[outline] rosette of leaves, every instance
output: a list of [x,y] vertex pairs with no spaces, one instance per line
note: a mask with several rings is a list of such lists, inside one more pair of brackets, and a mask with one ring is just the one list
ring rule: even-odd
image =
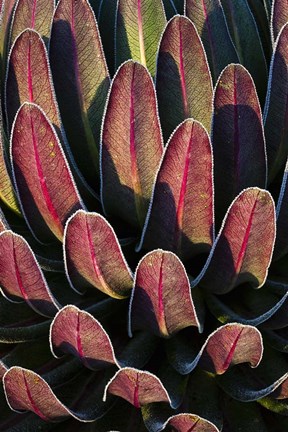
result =
[[282,0],[102,0],[58,0],[2,0],[1,4],[1,51],[0,230],[0,311],[1,431],[61,431],[241,432],[283,432],[288,430],[288,318],[288,191],[287,187],[288,127],[287,103],[288,91],[288,8]]

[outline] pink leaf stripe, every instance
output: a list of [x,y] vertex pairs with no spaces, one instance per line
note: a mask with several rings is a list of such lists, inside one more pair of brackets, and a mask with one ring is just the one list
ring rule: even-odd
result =
[[159,105],[159,110],[162,127],[165,140],[167,140],[176,126],[185,119],[191,117],[199,121],[210,131],[210,127],[212,110],[212,96],[213,92],[211,75],[202,43],[200,38],[194,25],[187,17],[181,16],[175,16],[168,23],[162,37],[159,49],[157,64],[156,86]]
[[219,233],[204,267],[202,271],[197,278],[193,281],[192,286],[197,285],[201,280],[201,286],[214,293],[223,294],[228,292],[241,283],[248,282],[255,288],[260,288],[265,282],[270,264],[274,246],[276,232],[275,221],[275,208],[273,199],[269,192],[255,187],[246,189],[239,194],[232,203],[228,210]]
[[10,46],[19,34],[24,30],[28,28],[37,30],[44,40],[48,41],[50,34],[52,16],[54,11],[55,4],[55,0],[18,0],[14,13],[10,33]]
[[129,318],[129,331],[132,336],[132,329],[145,329],[163,337],[168,337],[186,327],[191,326],[197,326],[200,330],[200,326],[193,301],[188,278],[185,269],[183,265],[177,256],[170,252],[166,252],[162,250],[156,250],[143,257],[136,270],[134,286],[133,291],[131,296]]
[[231,323],[218,328],[217,330],[210,334],[197,356],[193,359],[183,359],[174,364],[174,366],[178,372],[185,375],[191,372],[198,364],[206,371],[219,375],[223,374],[231,367],[237,364],[248,363],[254,368],[258,366],[262,358],[263,352],[263,344],[261,334],[256,327],[235,323]]
[[154,86],[150,75],[145,67],[132,61],[128,61],[121,66],[115,76],[108,101],[102,129],[101,158],[101,198],[106,214],[114,214],[135,226],[143,225],[152,191],[153,184],[163,151],[163,146],[157,108],[157,104]]
[[140,62],[147,67],[151,74],[154,76],[156,68],[156,55],[160,39],[166,23],[165,13],[162,0],[119,0],[117,5],[116,24],[116,66],[119,66],[122,62],[131,58],[136,61]]
[[[73,411],[67,407],[58,399],[49,385],[41,376],[30,370],[15,366],[10,368],[5,374],[3,378],[3,382],[6,399],[11,409],[17,412],[28,411],[32,411],[43,420],[47,422],[60,422],[70,417],[73,417],[81,421],[95,421],[99,416],[103,416],[103,408],[100,401],[98,406],[93,409],[85,409],[85,403],[80,404],[81,410]],[[101,381],[100,376],[98,381]]]
[[269,174],[269,181],[273,180],[279,170],[283,168],[288,155],[288,107],[287,103],[288,95],[288,77],[287,73],[288,57],[287,47],[288,41],[288,22],[280,32],[276,41],[270,66],[268,86],[267,96],[263,116],[264,120]]
[[[253,80],[250,74],[243,66],[236,64],[231,64],[224,69],[219,78],[215,89],[214,100],[214,108],[212,128],[212,139],[215,173],[215,199],[217,220],[222,220],[227,209],[234,198],[245,188],[252,186],[266,187],[267,165],[264,133],[261,110]],[[256,162],[251,164],[251,159]]]
[[183,259],[190,259],[193,255],[209,250],[213,240],[213,174],[212,151],[209,136],[201,124],[189,118],[176,129],[168,143],[157,175],[151,202],[139,248],[153,249],[155,247],[160,247],[174,252]]
[[91,285],[112,297],[119,298],[127,297],[132,288],[133,282],[131,272],[126,262],[116,235],[112,227],[100,214],[86,212],[80,209],[69,219],[65,228],[64,243],[64,248],[65,264],[68,278],[73,288],[79,292],[83,291],[83,287]]
[[223,69],[230,63],[237,63],[239,60],[228,29],[222,6],[220,0],[186,0],[186,14],[196,26],[198,32],[201,37],[209,62],[214,82],[215,82]]
[[6,110],[9,127],[11,129],[13,121],[17,111],[22,103],[29,102],[39,105],[45,112],[51,122],[55,127],[60,138],[60,128],[61,126],[57,104],[55,100],[54,92],[46,49],[43,41],[40,36],[36,31],[27,29],[20,34],[15,41],[11,49],[8,61],[5,95]]
[[105,401],[108,393],[118,396],[126,400],[135,407],[139,408],[145,405],[156,402],[166,402],[173,408],[173,404],[167,392],[159,378],[152,374],[146,371],[143,371],[132,368],[123,368],[117,372],[106,386],[103,399]]
[[18,112],[13,127],[11,142],[11,160],[16,184],[23,212],[32,231],[36,237],[44,241],[51,239],[51,230],[58,239],[62,240],[65,222],[76,210],[82,207],[81,201],[76,188],[60,143],[51,124],[41,109],[33,104],[24,103]]
[[31,249],[26,241],[20,236],[9,231],[5,231],[0,234],[0,288],[5,297],[12,301],[24,300],[38,313],[45,316],[54,316],[59,307],[56,301],[53,297],[46,282],[41,270]]
[[110,82],[109,75],[99,33],[98,28],[92,8],[87,0],[60,0],[54,13],[49,50],[50,62],[58,101],[65,129],[72,152],[80,170],[84,172],[91,186],[97,188],[97,175],[99,168],[99,147],[101,123]]
[[274,0],[272,5],[271,22],[271,27],[272,37],[275,42],[283,26],[287,23],[288,19],[288,4],[286,1],[280,0]]
[[59,311],[52,322],[50,329],[50,336],[51,350],[55,357],[58,357],[60,352],[68,353],[75,355],[79,358],[85,367],[94,370],[102,369],[111,365],[118,365],[110,338],[101,325],[92,315],[73,306],[68,305]]
[[183,413],[184,414],[179,414],[171,417],[167,420],[163,426],[163,430],[167,428],[177,431],[186,432],[220,432],[218,428],[214,424],[207,420],[196,415]]

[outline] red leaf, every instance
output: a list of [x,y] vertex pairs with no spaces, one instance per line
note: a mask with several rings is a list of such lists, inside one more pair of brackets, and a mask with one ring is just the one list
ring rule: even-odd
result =
[[183,414],[174,415],[168,419],[163,427],[164,430],[167,427],[172,429],[173,431],[178,432],[220,432],[218,428],[211,422],[196,415],[183,413]]
[[157,110],[157,104],[154,86],[150,75],[145,67],[129,60],[121,66],[114,77],[103,123],[100,161],[101,167],[101,198],[106,213],[114,214],[135,226],[143,226],[148,207],[148,203],[151,196],[153,184],[160,161],[163,149],[162,139]]
[[33,104],[24,103],[18,112],[13,127],[11,145],[12,167],[22,209],[30,228],[37,238],[46,241],[51,238],[51,230],[58,239],[62,240],[65,223],[69,216],[82,207],[81,201],[79,196],[59,141],[49,121],[41,109]]
[[272,38],[273,42],[275,42],[283,26],[287,23],[288,19],[288,5],[286,1],[280,0],[273,0],[272,6],[271,19],[271,26]]
[[160,250],[156,250],[143,257],[136,270],[134,288],[131,296],[129,322],[129,331],[131,335],[132,328],[149,330],[157,335],[168,337],[186,327],[191,326],[195,326],[200,327],[192,297],[188,278],[184,267],[180,260],[173,253]]
[[75,213],[69,220],[65,228],[64,243],[64,252],[67,275],[71,285],[76,290],[81,292],[85,286],[93,286],[112,297],[119,298],[126,297],[132,288],[132,276],[120,247],[118,240],[114,231],[110,224],[99,214],[95,213],[90,213],[80,210]]
[[212,110],[212,96],[213,92],[211,76],[205,52],[200,38],[195,27],[187,17],[181,16],[175,16],[168,23],[163,34],[159,48],[157,64],[156,86],[159,105],[159,110],[162,127],[165,139],[166,141],[177,125],[185,119],[191,117],[201,122],[210,131],[210,127]]
[[213,226],[213,202],[212,151],[209,136],[201,124],[189,118],[176,129],[168,143],[157,175],[149,211],[145,223],[139,248],[143,247],[149,249],[160,247],[174,252],[182,258],[186,260],[198,253],[209,250],[214,239]]

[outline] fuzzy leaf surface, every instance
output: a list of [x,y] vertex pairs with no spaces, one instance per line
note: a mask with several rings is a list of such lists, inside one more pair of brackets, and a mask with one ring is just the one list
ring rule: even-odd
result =
[[152,249],[158,247],[172,251],[185,260],[198,253],[209,250],[213,242],[213,193],[212,152],[209,136],[201,124],[191,119],[187,119],[176,129],[168,143],[155,182],[152,200],[142,236],[141,244],[147,249]]
[[275,208],[273,200],[269,192],[256,188],[248,188],[241,192],[235,199],[228,210],[216,240],[203,270],[197,278],[193,281],[193,286],[201,281],[201,286],[210,291],[217,294],[225,294],[241,283],[248,282],[255,288],[260,288],[264,283],[266,279],[273,251],[276,233],[275,220]]
[[189,432],[193,431],[198,432],[219,432],[219,429],[211,422],[196,415],[190,414],[185,414],[181,414],[175,415],[169,418],[165,424],[165,427],[170,428],[174,431]]
[[186,0],[186,13],[187,15],[195,25],[200,36],[203,42],[210,66],[214,82],[216,82],[219,75],[226,66],[231,63],[237,63],[239,60],[228,29],[222,6],[219,0]]
[[53,15],[55,4],[55,0],[19,0],[16,5],[15,10],[13,16],[13,20],[11,24],[10,35],[10,45],[12,45],[18,35],[23,31],[28,28],[36,30],[41,36],[47,45],[50,35],[52,15]]
[[192,117],[202,123],[209,132],[210,128],[212,109],[212,80],[205,52],[200,38],[195,27],[187,17],[181,16],[176,16],[170,20],[165,29],[160,43],[157,64],[156,85],[160,116],[165,142],[178,124],[187,118]]
[[65,230],[64,248],[65,252],[65,263],[69,280],[72,285],[77,291],[81,292],[85,286],[93,286],[105,293],[113,297],[120,298],[126,297],[132,288],[133,283],[131,273],[125,260],[115,233],[113,229],[100,214],[77,211],[69,220]]
[[161,250],[157,250],[145,255],[140,262],[136,270],[134,288],[131,296],[129,321],[131,334],[131,327],[134,329],[149,329],[152,333],[164,337],[168,337],[182,329],[189,326],[201,327],[200,326],[191,294],[189,282],[185,268],[177,256],[170,252],[166,252]]
[[282,0],[273,0],[272,6],[271,25],[271,30],[272,34],[273,42],[275,42],[283,26],[287,23],[288,19],[288,3]]
[[[266,187],[267,165],[264,132],[261,110],[252,77],[244,67],[238,64],[234,64],[226,67],[220,76],[215,89],[214,100],[214,107],[212,129],[212,141],[215,172],[215,199],[217,222],[222,221],[227,209],[235,197],[244,189],[251,186]],[[252,165],[251,160],[255,161]]]
[[33,104],[24,103],[18,113],[14,125],[11,142],[11,152],[13,171],[21,206],[28,224],[35,236],[43,241],[51,240],[51,231],[61,241],[63,237],[64,226],[69,216],[82,207],[81,201],[75,185],[60,143],[51,124],[41,109]]
[[134,226],[143,226],[148,207],[148,203],[151,196],[153,184],[163,151],[163,145],[157,109],[156,95],[151,77],[146,68],[140,64],[129,60],[120,67],[113,81],[103,123],[101,149],[101,197],[105,213],[114,214]]
[[156,69],[156,56],[159,43],[162,33],[166,24],[166,20],[164,8],[162,0],[118,0],[116,16],[116,66],[129,59],[132,59],[139,62],[148,68],[149,71],[154,77]]
[[61,114],[71,149],[75,159],[89,184],[96,189],[98,185],[97,175],[99,168],[99,146],[101,122],[110,82],[109,75],[97,25],[93,11],[87,0],[73,1],[75,0],[59,0],[53,19],[49,52],[51,67]]

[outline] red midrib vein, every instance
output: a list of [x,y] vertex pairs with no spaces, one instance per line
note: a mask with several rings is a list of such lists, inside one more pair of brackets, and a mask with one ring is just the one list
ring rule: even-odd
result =
[[255,210],[257,203],[257,199],[255,199],[249,218],[247,226],[244,237],[237,259],[235,267],[236,278],[239,272],[243,262],[246,251],[247,246],[249,239],[250,232],[252,227],[253,218],[255,211]]
[[14,244],[14,240],[12,238],[13,246],[13,256],[15,272],[18,286],[23,297],[26,301],[30,301],[29,300],[28,296],[24,288],[18,265],[16,256]]
[[192,145],[193,141],[193,137],[194,123],[192,123],[189,144],[187,150],[185,159],[185,163],[182,180],[176,214],[176,222],[177,226],[175,228],[175,244],[176,248],[179,248],[181,239],[181,235],[183,226],[183,218],[184,212],[185,198],[187,187],[188,177],[191,158]]
[[29,97],[29,102],[33,103],[34,102],[33,85],[32,79],[31,62],[31,41],[29,37],[28,43],[28,47],[27,66],[28,69],[27,74],[27,81]]
[[158,290],[158,305],[159,321],[159,325],[160,329],[163,334],[168,335],[168,332],[166,324],[165,315],[164,305],[163,296],[163,271],[164,255],[162,254],[161,260],[159,273]]
[[133,404],[136,408],[140,408],[139,393],[139,378],[137,373],[136,377],[136,381],[134,391],[133,400]]
[[23,372],[23,376],[26,392],[30,403],[34,412],[43,420],[47,422],[51,421],[50,420],[49,418],[45,416],[37,406],[34,401],[34,400],[30,391],[29,385],[28,385],[24,371]]
[[223,365],[223,369],[225,372],[228,368],[233,358],[237,345],[238,342],[240,338],[243,331],[243,329],[241,329],[241,330],[235,339],[229,352],[227,356]]
[[234,183],[234,194],[235,196],[238,192],[239,188],[239,159],[240,154],[239,131],[239,119],[238,100],[238,96],[237,94],[238,88],[237,88],[235,68],[234,67],[233,78],[233,96],[234,118],[234,171],[235,178]]
[[199,418],[198,418],[191,428],[186,432],[192,432],[196,427],[199,422]]
[[35,27],[36,14],[36,10],[37,0],[34,0],[33,3],[31,18],[31,28],[34,29]]
[[179,19],[179,58],[180,56],[179,63],[180,74],[181,88],[182,92],[184,117],[187,118],[189,117],[189,109],[187,96],[187,92],[186,81],[184,64],[183,53],[183,40],[182,36],[181,23]]
[[63,227],[60,219],[51,199],[45,179],[38,151],[37,144],[37,139],[35,134],[34,125],[32,119],[31,112],[30,114],[30,121],[32,137],[33,147],[38,177],[42,194],[49,212],[61,233],[63,233]]

